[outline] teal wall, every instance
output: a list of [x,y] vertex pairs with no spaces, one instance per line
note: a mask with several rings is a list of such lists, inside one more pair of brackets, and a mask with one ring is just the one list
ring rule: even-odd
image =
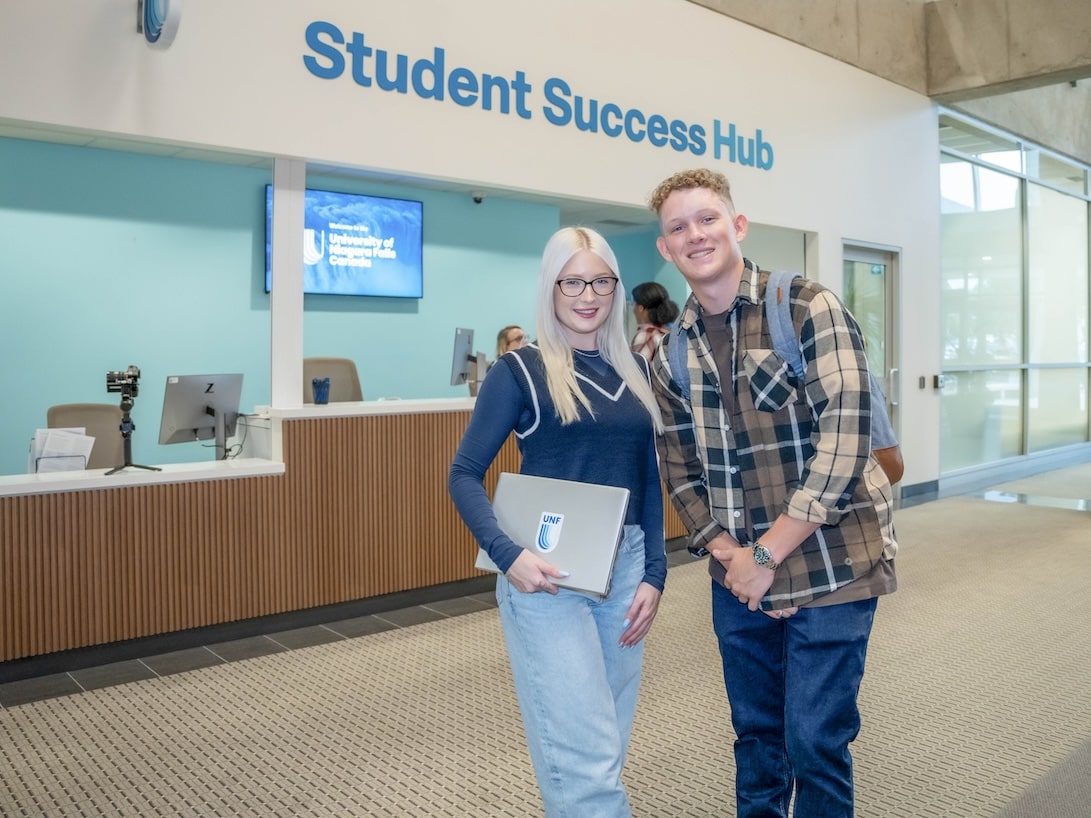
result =
[[210,451],[191,443],[160,452],[156,442],[166,375],[241,370],[247,374],[243,401],[251,402],[269,392],[269,311],[254,291],[258,260],[264,256],[260,192],[269,172],[66,146],[0,139],[0,349],[0,376],[11,388],[3,390],[3,423],[0,429],[0,474],[26,471],[26,449],[35,429],[45,425],[46,408],[52,404],[83,401],[119,403],[119,395],[106,393],[104,373],[134,364],[141,368],[140,392],[134,405],[134,458],[138,463],[211,459]]
[[[270,298],[264,291],[264,188],[272,179],[268,170],[0,138],[0,374],[5,385],[0,400],[0,475],[25,472],[28,443],[52,404],[84,401],[115,403],[120,396],[106,392],[105,373],[135,364],[141,368],[140,390],[133,409],[133,461],[149,464],[211,460],[212,450],[196,443],[160,447],[157,441],[166,376],[239,371],[245,374],[242,409],[270,403]],[[356,360],[366,398],[388,397],[417,398],[466,396],[467,388],[449,386],[451,347],[455,326],[474,328],[477,347],[492,356],[497,331],[508,322],[534,327],[534,289],[541,249],[559,223],[556,207],[490,198],[477,206],[466,196],[311,176],[307,184],[424,201],[424,298],[417,300],[319,296],[305,297],[304,355],[342,355]]]
[[651,227],[646,230],[608,238],[616,256],[626,287],[626,297],[631,300],[632,287],[646,281],[657,280],[667,286],[662,280],[664,276],[664,263],[655,246],[655,238],[659,233]]
[[348,356],[356,361],[365,400],[396,396],[403,399],[469,396],[467,386],[450,387],[451,349],[456,326],[474,329],[475,348],[494,358],[497,331],[509,324],[520,324],[533,336],[536,287],[541,253],[547,239],[558,228],[558,208],[490,197],[478,206],[467,196],[384,185],[380,187],[346,179],[308,175],[307,185],[311,187],[423,200],[424,250],[424,298],[406,299],[307,295],[304,300],[304,355]]
[[[157,441],[167,375],[244,372],[243,412],[270,402],[270,298],[264,291],[264,189],[271,180],[270,170],[0,138],[0,373],[4,384],[0,430],[0,475],[25,472],[28,443],[53,403],[119,402],[117,393],[106,393],[105,372],[136,364],[142,373],[133,411],[133,462],[149,464],[211,460],[212,450],[199,442],[161,447]],[[310,174],[307,186],[423,200],[425,297],[405,299],[307,295],[304,301],[304,355],[340,355],[355,359],[366,399],[462,397],[468,388],[449,386],[452,338],[456,327],[474,328],[476,347],[492,358],[498,329],[515,322],[534,334],[534,299],[541,249],[560,222],[557,207],[489,197],[479,206],[469,196]],[[677,300],[685,295],[654,248],[654,230],[610,238],[620,265],[626,295],[640,281],[662,279]]]

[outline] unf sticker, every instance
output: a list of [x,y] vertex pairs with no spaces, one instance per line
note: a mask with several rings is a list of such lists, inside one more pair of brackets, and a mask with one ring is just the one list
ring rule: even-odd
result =
[[559,542],[564,519],[564,514],[545,512],[541,515],[536,538],[536,543],[539,550],[543,552],[548,552],[554,549]]

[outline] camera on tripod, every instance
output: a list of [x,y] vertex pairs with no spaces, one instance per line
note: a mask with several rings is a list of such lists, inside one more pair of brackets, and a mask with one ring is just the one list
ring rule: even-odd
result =
[[139,367],[131,365],[124,371],[107,371],[106,376],[106,387],[108,393],[121,393],[120,407],[122,412],[122,420],[120,426],[120,430],[123,440],[125,462],[117,467],[108,471],[106,475],[110,475],[129,467],[158,471],[158,467],[138,465],[132,462],[131,437],[135,427],[130,414],[134,404],[133,399],[138,395],[140,371]]
[[106,373],[106,384],[107,392],[113,393],[118,392],[122,393],[123,398],[130,398],[138,396],[140,371],[136,365],[131,365],[124,371],[110,371]]

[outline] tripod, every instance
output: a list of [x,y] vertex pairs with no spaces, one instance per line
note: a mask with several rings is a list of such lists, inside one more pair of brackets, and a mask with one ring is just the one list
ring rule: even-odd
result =
[[131,436],[135,426],[131,419],[130,413],[133,406],[132,395],[129,391],[123,391],[120,406],[122,413],[122,421],[119,428],[123,439],[124,457],[124,463],[106,472],[106,475],[111,475],[124,469],[130,467],[154,471],[162,471],[157,467],[136,464],[132,463],[132,445]]

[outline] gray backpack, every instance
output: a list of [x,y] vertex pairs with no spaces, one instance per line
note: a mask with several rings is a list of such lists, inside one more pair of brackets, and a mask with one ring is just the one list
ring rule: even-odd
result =
[[[787,364],[799,381],[804,379],[805,369],[799,340],[792,320],[789,297],[777,298],[778,293],[788,294],[793,280],[801,274],[789,271],[775,270],[770,273],[766,289],[764,307],[774,350]],[[899,444],[887,411],[885,396],[877,379],[869,370],[872,411],[871,444],[874,453],[892,485],[900,479],[904,470]],[[685,400],[690,400],[690,380],[688,376],[687,345],[680,323],[676,321],[666,342],[672,380],[677,384]]]

